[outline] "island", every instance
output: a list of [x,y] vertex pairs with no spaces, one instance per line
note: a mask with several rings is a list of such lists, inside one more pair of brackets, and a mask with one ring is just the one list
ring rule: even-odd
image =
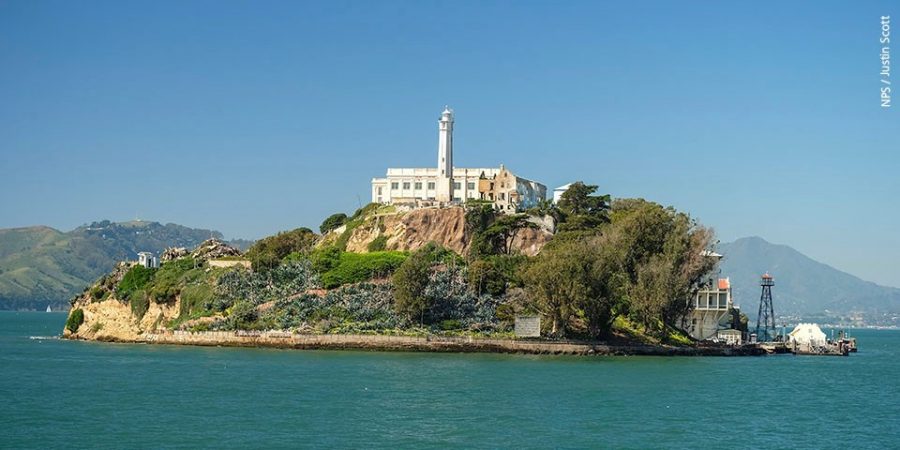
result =
[[[641,199],[617,199],[595,194],[597,187],[579,182],[571,184],[556,204],[546,201],[521,212],[501,212],[490,202],[471,200],[464,204],[409,208],[372,202],[349,216],[340,212],[323,220],[318,233],[303,227],[259,240],[244,253],[214,238],[193,249],[170,248],[158,258],[143,253],[138,261],[125,261],[74,298],[63,334],[64,338],[118,342],[296,348],[405,350],[555,354],[758,355],[756,347],[699,342],[683,330],[684,319],[691,316],[697,294],[711,280],[718,260],[712,256],[713,232],[680,211]],[[540,337],[518,337],[514,331],[517,319],[537,318]]]

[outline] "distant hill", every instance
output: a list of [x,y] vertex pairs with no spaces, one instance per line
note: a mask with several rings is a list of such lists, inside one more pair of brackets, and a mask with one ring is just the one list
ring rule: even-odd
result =
[[[151,251],[158,254],[167,247],[175,246],[192,248],[210,237],[223,238],[218,231],[191,228],[179,225],[140,221],[117,223],[104,220],[65,233],[46,226],[0,229],[0,309],[45,309],[49,303],[54,309],[67,308],[69,298],[81,291],[98,277],[112,270],[117,262],[126,259],[135,259],[138,251]],[[250,241],[233,241],[232,245],[246,249]]]
[[900,289],[878,285],[864,280],[814,260],[786,245],[773,244],[759,237],[747,237],[730,243],[720,244],[717,250],[725,256],[722,263],[722,276],[730,276],[734,290],[735,300],[754,320],[760,296],[759,276],[768,271],[776,278],[773,293],[776,315],[816,314],[828,311],[834,313],[864,312],[869,315],[889,312],[900,313]]

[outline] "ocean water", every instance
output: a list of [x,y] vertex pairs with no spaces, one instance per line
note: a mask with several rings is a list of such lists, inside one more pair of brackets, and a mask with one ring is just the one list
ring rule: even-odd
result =
[[550,357],[546,356],[307,351],[114,344],[29,338],[58,335],[65,320],[65,314],[0,312],[0,448],[256,448],[265,447],[444,448],[448,447],[521,448],[900,448],[900,331],[856,331],[861,351],[846,358],[780,356],[736,358],[662,357]]

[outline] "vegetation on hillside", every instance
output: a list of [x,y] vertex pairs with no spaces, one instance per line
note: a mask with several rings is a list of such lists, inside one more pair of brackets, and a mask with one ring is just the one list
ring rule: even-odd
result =
[[71,311],[69,316],[67,319],[65,327],[71,332],[76,333],[84,321],[84,317],[83,310],[78,308]]
[[[713,245],[713,233],[679,211],[639,199],[610,200],[609,196],[595,194],[596,186],[574,183],[557,206],[544,203],[524,214],[501,215],[488,204],[476,201],[466,205],[465,224],[469,251],[463,256],[432,243],[412,252],[384,251],[387,238],[371,240],[368,254],[345,251],[352,230],[382,211],[382,205],[367,205],[348,217],[339,213],[327,218],[319,230],[327,233],[343,225],[343,232],[319,236],[304,227],[258,241],[245,254],[252,262],[252,271],[242,267],[216,268],[187,256],[164,263],[160,269],[130,268],[115,287],[115,300],[130,302],[135,319],[144,316],[151,302],[170,304],[180,298],[179,317],[168,325],[224,330],[247,329],[285,329],[324,333],[361,332],[398,333],[509,333],[516,314],[541,314],[546,336],[603,339],[618,335],[645,335],[660,342],[677,342],[684,337],[672,327],[690,309],[690,299],[715,262],[701,255]],[[511,241],[519,230],[538,226],[534,216],[553,216],[558,223],[557,235],[534,258],[514,253]],[[191,321],[204,315],[210,318],[202,322]],[[109,293],[100,291],[99,298],[109,298]]]
[[49,303],[55,311],[67,307],[66,300],[79,293],[93,281],[114,269],[118,262],[128,259],[134,260],[138,251],[150,251],[158,254],[168,247],[183,247],[192,248],[211,237],[221,238],[221,233],[211,230],[195,229],[173,224],[139,221],[117,223],[104,220],[79,227],[71,231],[61,232],[48,227],[36,227],[5,229],[0,230],[0,309],[23,309],[44,310]]
[[279,265],[284,258],[293,253],[299,255],[305,255],[311,251],[317,239],[316,235],[308,228],[299,228],[294,230],[281,233],[259,240],[246,251],[245,257],[251,261],[252,267],[256,270],[269,270]]

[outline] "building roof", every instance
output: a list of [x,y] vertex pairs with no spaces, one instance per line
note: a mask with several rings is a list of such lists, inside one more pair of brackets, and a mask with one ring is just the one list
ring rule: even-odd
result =
[[554,187],[554,191],[564,190],[568,190],[568,189],[573,183],[569,183],[555,188]]
[[718,281],[718,289],[721,290],[725,290],[730,289],[730,280],[727,278],[721,279],[721,277]]

